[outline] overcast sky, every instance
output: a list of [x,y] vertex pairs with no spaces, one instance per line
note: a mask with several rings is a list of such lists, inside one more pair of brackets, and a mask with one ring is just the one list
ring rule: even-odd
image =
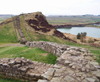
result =
[[0,14],[15,14],[15,15],[23,13],[28,13],[40,11],[44,14],[47,15],[78,15],[89,14],[100,15],[100,0],[0,0]]

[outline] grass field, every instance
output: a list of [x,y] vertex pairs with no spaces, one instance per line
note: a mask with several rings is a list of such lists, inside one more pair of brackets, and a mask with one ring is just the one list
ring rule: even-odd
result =
[[13,46],[7,46],[5,47],[0,47],[0,58],[11,58],[20,57],[24,57],[33,61],[44,62],[44,63],[55,64],[56,62],[56,57],[52,54],[42,50],[38,48],[30,48],[26,46],[21,47]]
[[0,17],[0,23],[4,21],[6,19],[1,19]]

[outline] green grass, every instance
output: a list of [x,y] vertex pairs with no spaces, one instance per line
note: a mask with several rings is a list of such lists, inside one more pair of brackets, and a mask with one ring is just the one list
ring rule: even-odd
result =
[[[14,28],[13,27],[12,23],[8,23],[10,24],[6,24],[2,26],[0,26],[0,43],[13,43],[17,42],[17,39]],[[11,24],[11,28],[10,26]]]
[[99,62],[100,64],[100,50],[90,50],[97,58],[97,62]]
[[0,78],[0,82],[26,82],[24,81],[17,80],[6,78]]
[[[51,53],[49,53],[38,48],[30,48],[26,46],[22,47],[15,47],[17,46],[13,47],[7,46],[9,47],[0,47],[0,58],[11,58],[20,57],[24,57],[33,61],[44,62],[44,63],[55,64],[56,62],[56,57]],[[47,56],[44,56],[45,53]]]

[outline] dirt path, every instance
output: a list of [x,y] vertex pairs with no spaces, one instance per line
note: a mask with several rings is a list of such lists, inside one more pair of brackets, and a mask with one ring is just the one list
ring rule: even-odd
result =
[[23,44],[17,43],[13,44],[9,43],[11,44],[6,44],[0,45],[0,47],[11,46],[26,46]]

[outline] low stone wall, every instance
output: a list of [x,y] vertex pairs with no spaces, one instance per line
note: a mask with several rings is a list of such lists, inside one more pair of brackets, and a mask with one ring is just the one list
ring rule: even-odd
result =
[[46,79],[41,75],[44,74],[48,69],[49,68],[53,67],[53,65],[43,63],[39,63],[34,61],[28,60],[30,59],[26,59],[23,57],[21,58],[11,58],[13,59],[6,58],[0,59],[0,74],[11,78],[12,76],[12,78],[16,78],[24,80],[28,80],[37,82],[38,79]]
[[49,52],[53,53],[55,56],[61,56],[66,50],[73,49],[71,50],[81,51],[85,53],[88,53],[89,51],[83,48],[75,47],[66,45],[62,45],[57,43],[51,42],[40,41],[38,42],[34,41],[32,42],[28,42],[27,41],[26,46],[33,48],[31,47],[36,47],[46,51]]

